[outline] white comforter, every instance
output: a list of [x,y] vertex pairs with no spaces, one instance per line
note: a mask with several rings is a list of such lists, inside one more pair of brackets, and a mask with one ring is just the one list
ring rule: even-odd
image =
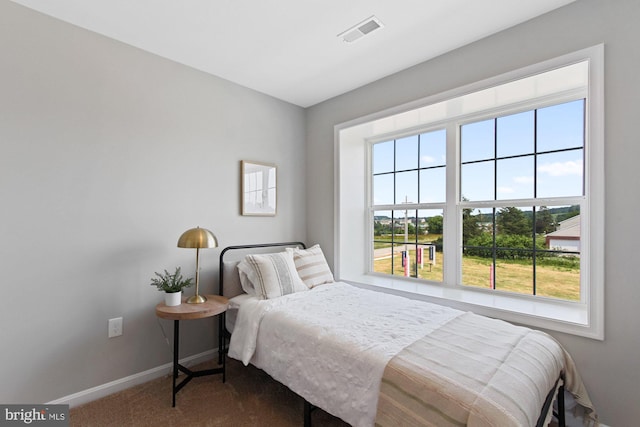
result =
[[454,309],[382,293],[367,291],[340,282],[317,287],[307,292],[299,292],[271,300],[243,299],[230,342],[229,356],[242,361],[245,365],[251,363],[266,372],[314,405],[320,407],[354,426],[372,426],[375,418],[381,379],[386,363],[405,347],[464,312]]

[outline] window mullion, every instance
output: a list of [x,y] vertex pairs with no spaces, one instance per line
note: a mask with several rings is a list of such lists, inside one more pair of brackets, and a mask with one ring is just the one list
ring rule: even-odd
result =
[[458,124],[454,122],[448,124],[446,128],[446,173],[445,177],[446,185],[446,198],[445,207],[443,211],[443,258],[445,261],[443,267],[443,282],[446,284],[457,284],[461,283],[461,273],[462,251],[460,250],[462,243],[462,224],[461,220],[462,216],[458,201],[460,200],[459,190],[460,186],[460,156],[459,152],[460,136],[460,128]]

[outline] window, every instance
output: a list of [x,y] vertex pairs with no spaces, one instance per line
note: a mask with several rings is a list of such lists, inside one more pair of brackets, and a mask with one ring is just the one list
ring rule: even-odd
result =
[[337,169],[338,192],[336,277],[459,307],[521,323],[602,339],[603,335],[603,204],[602,47],[598,46],[428,99],[420,106],[339,126],[337,136],[339,162]]
[[[580,252],[578,248],[558,247],[551,236],[562,237],[562,224],[571,216],[578,216],[569,235],[579,247],[580,237],[580,209],[584,199],[583,178],[585,122],[584,118],[585,98],[496,117],[476,119],[460,124],[454,119],[451,127],[459,135],[456,147],[461,160],[458,168],[460,185],[457,218],[451,218],[462,225],[462,247],[457,259],[461,261],[462,285],[576,301],[581,300],[580,267]],[[372,144],[373,234],[373,272],[442,282],[443,210],[445,203],[446,129],[441,129]],[[538,201],[553,198],[555,206],[550,209]]]
[[403,276],[435,281],[443,281],[443,260],[441,254],[443,209],[446,198],[445,194],[446,150],[446,132],[442,129],[393,140],[377,143],[372,146],[373,218],[373,272]]
[[[462,284],[524,294],[551,297],[572,301],[581,301],[580,252],[578,248],[559,247],[553,244],[552,233],[561,233],[562,224],[571,216],[577,216],[576,227],[571,229],[571,235],[579,244],[581,204],[585,201],[583,187],[584,141],[584,98],[572,101],[462,125],[460,129],[462,232]],[[554,207],[549,207],[539,200],[554,198]],[[502,204],[497,201],[509,201]]]

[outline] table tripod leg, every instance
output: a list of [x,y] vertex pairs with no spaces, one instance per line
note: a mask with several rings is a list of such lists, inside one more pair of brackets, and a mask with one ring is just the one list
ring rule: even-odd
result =
[[178,368],[179,346],[179,320],[174,320],[174,340],[173,363],[173,371],[172,394],[172,407],[175,407],[176,401],[176,382],[178,375]]

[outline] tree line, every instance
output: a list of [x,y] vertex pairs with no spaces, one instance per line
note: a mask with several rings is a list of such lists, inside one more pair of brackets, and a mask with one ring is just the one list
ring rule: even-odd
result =
[[[535,212],[535,228],[534,224],[534,211],[524,211],[515,207],[507,207],[499,209],[496,213],[495,225],[497,234],[531,236],[533,231],[537,234],[548,234],[556,230],[560,222],[579,214],[579,206],[574,206],[549,209],[543,206]],[[463,209],[463,243],[470,239],[492,229],[494,225],[493,219],[491,214],[474,213],[474,209]],[[412,235],[443,234],[443,217],[439,215],[432,217],[422,218],[408,217],[407,232]],[[374,235],[378,236],[394,234],[404,234],[405,228],[405,218],[396,218],[392,221],[388,216],[375,216],[374,221]]]
[[492,221],[491,228],[487,230],[478,219],[478,215],[472,215],[472,209],[463,211],[463,246],[465,255],[489,258],[508,259],[531,259],[534,255],[538,258],[557,257],[556,253],[547,252],[545,235],[557,230],[559,223],[574,216],[579,215],[579,206],[573,206],[566,208],[558,208],[551,210],[544,206],[535,211],[523,211],[514,207],[507,207],[499,209],[496,213],[495,223]]
[[[579,215],[579,206],[574,206],[549,209],[543,206],[535,211],[524,211],[515,207],[506,207],[498,209],[495,214],[495,222],[492,214],[475,213],[473,209],[464,209],[462,217],[463,233],[463,245],[465,254],[471,256],[507,259],[520,259],[533,257],[533,249],[539,250],[536,257],[548,257],[556,255],[547,252],[545,235],[556,230],[559,223],[574,216]],[[441,215],[421,219],[414,217],[407,218],[407,225],[404,218],[391,218],[380,216],[374,218],[374,236],[392,235],[404,235],[406,226],[407,235],[416,236],[425,236],[429,234],[441,235],[443,231],[443,219]],[[438,251],[442,251],[442,236],[433,241]]]

